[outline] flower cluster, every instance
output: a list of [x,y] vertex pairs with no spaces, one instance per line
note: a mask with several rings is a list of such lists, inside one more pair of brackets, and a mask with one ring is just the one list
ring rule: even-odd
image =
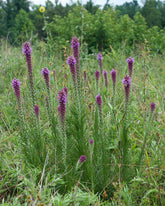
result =
[[23,50],[22,48],[23,53],[27,56],[31,55],[32,50],[29,42],[25,42],[23,45]]
[[70,68],[70,71],[72,75],[72,79],[74,77],[75,80],[76,76],[76,68],[75,67],[76,63],[76,59],[71,55],[71,56],[67,58],[67,62]]
[[99,53],[97,55],[98,62],[99,60],[101,62],[103,59],[102,55],[103,54]]
[[56,71],[54,69],[53,71],[53,77],[57,76],[56,75]]
[[90,145],[93,145],[94,144],[94,140],[92,139],[90,139],[89,142]]
[[65,107],[67,100],[66,93],[66,89],[64,90],[63,88],[61,92],[60,90],[58,93],[58,99],[59,103],[58,112],[60,119],[61,122],[64,127],[65,119],[66,105]]
[[130,89],[131,81],[131,77],[127,75],[123,78],[122,83],[124,84],[125,92],[126,104],[128,104],[129,98]]
[[99,53],[98,52],[97,57],[99,64],[101,72],[102,74],[102,64],[103,58],[101,53]]
[[72,47],[74,51],[80,47],[79,41],[77,37],[72,37],[71,46]]
[[151,112],[153,112],[155,109],[155,104],[156,103],[152,102],[150,108],[151,108]]
[[29,42],[25,42],[23,45],[23,49],[22,50],[26,57],[27,66],[28,68],[28,72],[30,84],[31,90],[35,89],[33,87],[33,80],[32,67],[31,58],[31,54],[32,50]]
[[18,79],[14,78],[12,81],[12,85],[14,89],[16,98],[19,99],[21,98],[20,85],[20,83]]
[[[76,78],[76,82],[77,82],[78,89],[80,89],[81,85],[80,69],[79,60],[79,49],[80,45],[79,41],[77,37],[73,37],[71,42],[71,46],[73,49],[73,55],[75,59],[74,61],[73,59],[73,63],[77,65],[75,65],[76,71],[76,75],[75,73]],[[76,59],[76,63],[75,61]]]
[[116,84],[116,78],[117,74],[116,76],[117,70],[116,72],[113,68],[111,72],[110,71],[112,80],[114,87]]
[[25,42],[23,45],[23,49],[22,50],[26,57],[27,66],[28,70],[29,82],[31,93],[32,98],[33,102],[33,107],[35,104],[35,92],[34,88],[33,75],[32,67],[31,54],[32,50],[29,42]]
[[87,70],[85,68],[83,71],[84,76],[84,80],[88,79],[87,78]]
[[126,60],[128,64],[128,71],[130,78],[132,75],[133,70],[134,58],[128,57],[130,58],[126,58],[128,59]]
[[95,73],[95,78],[98,83],[100,76],[100,73],[97,69]]
[[39,116],[39,106],[37,105],[34,106],[34,111],[37,118],[38,120]]
[[49,86],[49,76],[50,72],[48,68],[44,67],[41,72],[41,74],[43,74],[45,81],[46,85]]
[[104,69],[103,73],[105,81],[105,87],[108,87],[108,81],[107,76],[108,72],[105,70]]
[[79,162],[83,163],[84,162],[85,162],[87,158],[86,157],[85,155],[81,155],[79,159]]
[[99,93],[96,97],[96,104],[99,106],[103,105],[102,104],[102,100],[100,95]]
[[123,78],[122,83],[123,83],[125,87],[127,87],[131,85],[131,79],[129,75],[127,75]]

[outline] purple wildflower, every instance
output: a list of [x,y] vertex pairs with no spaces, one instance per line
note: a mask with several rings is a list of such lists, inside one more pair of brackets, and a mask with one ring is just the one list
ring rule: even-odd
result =
[[14,78],[14,80],[12,80],[12,85],[14,89],[16,98],[18,99],[16,100],[20,100],[21,98],[20,85],[20,83],[18,79]]
[[78,88],[80,88],[80,72],[79,57],[79,48],[80,46],[79,41],[77,37],[72,37],[71,46],[73,49],[73,54],[76,61],[76,73],[78,85]]
[[103,58],[101,53],[99,53],[98,52],[97,57],[99,64],[101,72],[102,74],[102,62]]
[[67,62],[70,67],[70,70],[74,84],[76,81],[76,68],[75,67],[76,63],[76,59],[72,56],[71,56],[67,58]]
[[66,107],[65,106],[67,101],[66,94],[64,90],[58,92],[58,97],[59,103],[58,112],[60,119],[61,122],[64,128],[65,121],[65,117]]
[[54,69],[53,71],[53,75],[55,78],[56,74],[56,71]]
[[25,42],[23,45],[23,50],[22,48],[23,53],[27,56],[31,55],[32,50],[29,42]]
[[94,144],[94,140],[92,139],[90,139],[89,142],[90,145],[93,145]]
[[123,78],[122,83],[124,84],[125,92],[126,104],[128,104],[129,98],[130,89],[131,81],[131,77],[127,75]]
[[26,57],[27,66],[28,70],[29,81],[30,85],[31,93],[33,101],[33,105],[34,105],[35,99],[34,84],[33,81],[33,74],[32,67],[31,56],[31,52],[32,50],[29,42],[25,42],[23,45],[23,49],[22,50]]
[[77,37],[72,37],[71,46],[73,49],[73,54],[76,60],[76,63],[79,64],[79,48],[80,46],[79,41]]
[[81,155],[79,159],[79,162],[84,163],[86,160],[87,159],[85,155]]
[[150,108],[151,108],[151,112],[153,112],[155,109],[155,104],[156,103],[152,102]]
[[131,77],[128,75],[127,75],[123,78],[122,82],[124,85],[126,87],[131,85]]
[[99,93],[96,97],[96,103],[98,107],[99,113],[100,121],[101,125],[103,123],[102,114],[102,100],[100,95]]
[[37,118],[38,120],[39,116],[39,106],[37,105],[34,106],[34,111]]
[[134,58],[129,57],[129,59],[128,57],[126,61],[128,64],[128,71],[130,78],[132,75],[133,70]]
[[68,91],[67,87],[64,87],[62,90],[65,92],[66,98],[66,100],[68,95]]
[[49,69],[45,67],[45,68],[42,69],[41,74],[43,74],[45,81],[46,84],[49,88],[49,73],[50,73]]
[[85,69],[84,70],[84,80],[88,79],[87,78],[87,73]]
[[103,59],[102,54],[100,53],[98,53],[97,56],[98,61],[102,61]]
[[96,104],[99,106],[103,105],[102,104],[102,100],[100,95],[99,93],[96,97]]
[[117,70],[116,72],[113,68],[111,72],[110,71],[112,80],[114,87],[116,84],[116,76]]
[[79,41],[77,37],[72,37],[71,46],[73,49],[78,49],[80,46]]
[[97,69],[95,73],[95,78],[98,83],[100,76],[100,73]]
[[32,78],[33,74],[32,73],[32,69],[31,56],[31,52],[32,50],[29,42],[25,42],[23,45],[23,49],[22,50],[26,57],[26,60],[28,69],[28,73],[30,80],[30,85],[32,80],[33,82]]
[[108,81],[107,76],[108,72],[105,70],[104,69],[103,73],[105,81],[105,87],[108,87]]

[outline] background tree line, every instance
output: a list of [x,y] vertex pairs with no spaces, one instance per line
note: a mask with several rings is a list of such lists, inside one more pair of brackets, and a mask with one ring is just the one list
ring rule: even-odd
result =
[[0,0],[0,38],[7,38],[9,42],[15,45],[19,45],[26,40],[33,40],[40,39],[51,43],[52,47],[56,44],[60,45],[65,45],[67,41],[74,35],[78,36],[81,41],[86,44],[89,52],[95,49],[101,50],[110,49],[110,47],[118,48],[124,45],[127,47],[139,45],[149,41],[150,47],[152,50],[161,52],[165,47],[165,2],[157,0],[145,0],[143,6],[139,5],[137,0],[134,0],[129,3],[127,2],[120,6],[111,7],[111,2],[107,1],[102,9],[99,5],[95,5],[92,0],[90,0],[85,4],[83,6],[78,2],[71,5],[67,4],[64,6],[57,0],[53,3],[49,0],[46,1],[45,12],[40,14],[39,9],[40,6],[34,5],[27,0],[5,0],[7,1]]

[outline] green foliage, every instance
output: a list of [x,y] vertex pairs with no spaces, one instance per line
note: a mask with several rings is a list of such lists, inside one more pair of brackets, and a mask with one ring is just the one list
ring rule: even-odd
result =
[[[77,96],[73,86],[69,69],[66,65],[66,57],[71,53],[70,44],[63,48],[63,53],[47,53],[48,44],[44,42],[36,42],[32,50],[32,60],[37,103],[40,108],[40,117],[38,122],[35,118],[28,87],[26,65],[25,59],[22,54],[22,48],[14,48],[2,42],[0,55],[2,67],[0,78],[3,80],[1,92],[0,129],[0,175],[1,179],[0,184],[1,201],[4,206],[9,200],[12,205],[27,204],[29,198],[34,205],[39,203],[63,205],[74,204],[87,206],[90,204],[97,205],[117,205],[121,203],[125,205],[159,205],[164,202],[164,131],[164,98],[162,94],[164,90],[164,57],[151,52],[153,39],[151,42],[141,39],[140,52],[133,53],[135,60],[127,117],[125,113],[124,104],[124,89],[121,81],[127,70],[125,50],[111,47],[111,52],[103,53],[103,68],[108,70],[109,87],[105,88],[102,74],[99,84],[99,91],[102,98],[102,111],[100,111],[95,102],[96,91],[94,71],[98,68],[96,53],[89,55],[84,52],[80,59],[81,77],[81,87]],[[68,101],[66,105],[65,137],[58,116],[58,93],[65,85],[68,89]],[[131,45],[134,23],[126,14],[121,22],[117,22],[122,29],[121,34],[116,33],[116,41],[120,39]],[[11,87],[11,81],[16,76],[21,82],[22,106],[24,118],[19,124],[18,114],[14,93]],[[56,69],[56,76],[50,75],[50,88],[46,88],[40,69],[46,66],[51,70]],[[104,11],[106,18],[101,17],[102,11],[98,10],[96,15],[102,22],[106,22],[106,29],[110,23],[106,19],[111,18],[114,23],[116,18],[115,12],[110,8]],[[156,110],[153,114],[153,120],[149,128],[147,120],[149,115],[151,102],[156,102]],[[110,73],[113,67],[117,72],[117,85],[114,93]],[[143,17],[137,12],[136,21],[141,27],[143,32]],[[156,36],[160,32],[163,38],[163,31],[159,31],[158,27],[153,27],[152,33]],[[80,164],[79,159],[81,155],[86,155],[87,159],[84,163]],[[87,72],[87,80],[83,79],[82,72],[85,68]],[[49,108],[46,108],[44,96],[48,96]],[[136,164],[142,150],[141,166]],[[152,34],[147,31],[145,36],[151,39]],[[95,144],[89,145],[89,139],[93,139]],[[84,10],[85,15],[93,16]],[[60,57],[65,53],[64,60]],[[75,8],[78,16],[79,9]],[[106,31],[100,24],[100,28]],[[156,40],[155,46],[159,44]],[[127,32],[131,35],[126,36]],[[147,135],[145,132],[147,127]]]
[[[149,35],[147,23],[144,17],[138,11],[135,15],[132,20],[127,14],[119,17],[117,9],[115,12],[111,7],[103,11],[98,8],[96,14],[92,15],[86,10],[82,10],[81,6],[73,7],[73,11],[69,12],[68,16],[63,18],[59,16],[55,16],[53,21],[48,24],[46,28],[49,35],[48,45],[54,43],[54,47],[57,47],[56,44],[62,45],[66,45],[66,41],[70,40],[72,36],[78,36],[81,42],[85,42],[88,47],[88,51],[91,52],[95,49],[102,50],[107,49],[105,50],[111,51],[110,47],[117,49],[123,47],[124,50],[129,52],[130,48],[134,47],[135,48],[140,44],[144,43],[145,40],[149,40],[153,46],[152,47],[152,51],[158,51],[158,48],[154,47],[156,41],[164,42],[162,34],[164,30],[159,31],[159,29],[157,34],[150,32]],[[162,43],[160,47],[159,52],[163,52],[164,44]],[[159,45],[156,43],[157,47]]]
[[155,26],[158,25],[156,26],[161,26],[161,17],[160,19],[161,13],[159,7],[159,1],[155,0],[146,0],[144,5],[142,9],[142,14],[146,19],[146,21],[149,27]]
[[[146,0],[141,8],[136,0],[131,1],[133,2],[127,2],[120,6],[112,7],[108,0],[102,10],[99,5],[94,5],[93,1],[89,0],[86,4],[82,5],[79,2],[75,4],[63,6],[62,4],[57,1],[53,4],[50,0],[46,0],[45,13],[39,13],[39,6],[31,4],[31,10],[29,7],[29,1],[19,0],[7,0],[6,2],[0,1],[0,38],[7,37],[12,44],[19,44],[26,39],[33,38],[35,39],[31,33],[38,36],[39,39],[47,42],[49,46],[49,53],[54,52],[67,45],[67,41],[70,41],[72,36],[78,36],[81,42],[87,45],[87,50],[89,54],[96,50],[104,51],[103,50],[109,51],[113,48],[118,49],[123,48],[127,54],[133,48],[134,50],[146,41],[150,41],[152,51],[163,53],[165,47],[163,41],[164,43],[164,33],[165,17],[165,2],[154,0]],[[26,14],[21,11],[21,9],[27,12]],[[153,33],[147,33],[153,29]],[[154,28],[158,28],[156,33]]]
[[31,20],[30,20],[28,15],[25,10],[21,9],[15,19],[15,25],[13,29],[14,30],[15,38],[18,42],[22,44],[24,41],[29,40],[30,40],[30,37],[31,39],[35,30],[35,28]]
[[147,24],[144,17],[139,13],[141,12],[137,12],[134,17],[134,21],[133,30],[134,41],[137,43],[141,43],[144,42],[147,31]]
[[84,6],[85,10],[86,8],[87,10],[88,11],[92,14],[96,14],[97,11],[99,7],[98,5],[95,6],[93,2],[91,1],[93,0],[89,0]]
[[3,22],[6,22],[6,16],[5,18],[6,14],[4,9],[0,7],[0,38],[4,37],[6,35],[7,27],[7,25]]
[[120,15],[122,15],[122,16],[126,14],[128,14],[130,18],[134,19],[133,18],[134,16],[139,10],[140,12],[140,7],[137,0],[133,0],[132,2],[127,2],[120,6],[116,6],[116,10],[119,11]]

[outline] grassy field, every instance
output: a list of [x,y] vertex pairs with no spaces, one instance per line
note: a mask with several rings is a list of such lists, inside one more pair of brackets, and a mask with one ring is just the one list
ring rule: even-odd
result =
[[[66,58],[74,53],[70,47],[50,52],[48,45],[41,41],[32,46],[32,63],[34,87],[34,101],[29,80],[26,59],[21,48],[14,48],[1,40],[0,61],[0,188],[0,205],[63,205],[78,205],[82,206],[95,205],[156,205],[165,205],[165,92],[165,56],[153,53],[145,45],[136,53],[126,55],[124,51],[116,51],[112,49],[111,53],[103,53],[103,69],[108,71],[108,86],[105,87],[104,77],[101,73],[99,80],[95,80],[95,72],[100,70],[96,54],[88,54],[80,46],[80,86],[74,82]],[[126,102],[122,80],[128,72],[128,66],[126,59],[130,56],[135,59],[129,97],[129,102]],[[59,105],[60,93],[64,87],[67,87],[65,110],[65,119],[61,121]],[[21,93],[21,107],[17,103],[11,81],[16,77],[21,83],[20,87]],[[40,70],[45,67],[49,68],[49,84],[45,84],[45,80]],[[114,89],[110,73],[113,69],[117,71],[117,81]],[[34,103],[39,106],[39,117],[35,117]],[[103,102],[98,105],[96,97],[99,93]],[[81,154],[86,156],[86,161],[80,161]],[[151,112],[151,103],[155,103],[155,110]],[[83,73],[87,74],[86,80]],[[52,75],[55,69],[56,74]]]

